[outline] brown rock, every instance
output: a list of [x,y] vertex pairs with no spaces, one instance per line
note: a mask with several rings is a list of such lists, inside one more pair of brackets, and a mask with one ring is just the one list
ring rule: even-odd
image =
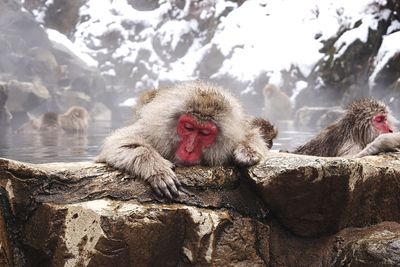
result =
[[[251,189],[251,185],[243,180],[235,168],[224,167],[208,168],[203,167],[183,168],[177,170],[178,177],[194,195],[180,195],[174,203],[158,200],[153,194],[146,183],[100,164],[86,163],[56,163],[39,165],[25,164],[15,161],[0,159],[0,187],[5,188],[10,196],[11,218],[7,222],[15,227],[17,235],[9,237],[14,243],[5,246],[15,258],[32,266],[184,266],[190,265],[207,266],[221,265],[226,266],[248,265],[265,266],[268,259],[268,227],[262,220],[266,214],[263,204]],[[11,236],[9,229],[1,229],[1,223],[0,228],[5,235]],[[14,250],[23,251],[16,256]]]
[[38,106],[46,100],[50,98],[50,94],[47,88],[38,81],[32,83],[26,82],[21,82],[16,80],[12,80],[7,83],[8,94],[7,106],[11,113],[18,112],[25,112],[29,111]]
[[341,248],[340,246],[336,256],[330,266],[400,266],[400,225],[392,222],[386,222],[366,229],[347,229],[341,232],[338,237],[344,244]]
[[393,222],[384,222],[373,226],[362,228],[347,228],[333,235],[313,238],[305,238],[299,237],[288,232],[275,222],[271,224],[269,243],[270,241],[270,266],[302,266],[306,267],[331,266],[368,266],[372,267],[381,266],[399,266],[400,249],[398,249],[400,229],[400,224]]
[[398,154],[389,154],[377,157],[367,157],[362,159],[324,158],[277,153],[271,155],[263,164],[250,168],[249,174],[257,185],[262,197],[275,216],[283,225],[296,234],[302,236],[314,236],[333,233],[350,226],[361,227],[379,223],[386,220],[400,221],[400,171],[398,167]]
[[[174,202],[157,199],[145,182],[105,166],[88,162],[72,163],[28,164],[0,158],[0,241],[2,245],[0,252],[0,264],[8,266],[291,266],[398,266],[400,262],[399,186],[397,169],[400,155],[395,153],[357,159],[333,158],[320,158],[271,152],[270,156],[264,163],[250,168],[248,173],[253,180],[243,178],[246,173],[233,167],[204,167],[178,168],[176,172],[181,181],[192,194],[181,194]],[[267,213],[265,204],[271,208],[271,213]]]

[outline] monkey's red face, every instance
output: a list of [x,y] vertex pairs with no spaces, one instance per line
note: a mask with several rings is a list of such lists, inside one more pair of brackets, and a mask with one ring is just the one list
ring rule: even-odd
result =
[[389,125],[387,119],[387,115],[385,114],[377,114],[379,115],[375,115],[372,120],[372,123],[375,128],[380,134],[385,133],[392,133],[393,131]]
[[180,164],[185,165],[192,165],[199,164],[203,153],[203,149],[212,146],[215,142],[216,138],[218,134],[218,128],[213,122],[209,121],[204,122],[200,122],[193,116],[186,114],[182,114],[178,120],[177,129],[177,133],[180,138],[180,141],[176,152],[176,156]]

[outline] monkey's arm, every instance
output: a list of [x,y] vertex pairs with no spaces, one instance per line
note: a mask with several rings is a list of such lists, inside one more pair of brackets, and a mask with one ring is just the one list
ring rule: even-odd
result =
[[379,153],[382,152],[395,151],[399,149],[400,145],[400,132],[396,132],[398,133],[387,133],[379,135],[376,139],[366,146],[362,151],[355,155],[356,158],[362,157],[370,155],[374,155]]
[[171,199],[179,195],[179,190],[181,185],[172,169],[173,168],[173,164],[161,156],[145,139],[135,135],[135,131],[132,126],[118,130],[106,139],[101,152],[95,161],[106,163],[115,168],[122,170],[139,177],[150,183],[153,189],[158,195],[167,197]]
[[233,153],[233,158],[236,164],[243,166],[251,166],[259,162],[268,152],[268,145],[264,141],[258,128],[254,128],[249,130],[245,137],[242,141],[238,143]]

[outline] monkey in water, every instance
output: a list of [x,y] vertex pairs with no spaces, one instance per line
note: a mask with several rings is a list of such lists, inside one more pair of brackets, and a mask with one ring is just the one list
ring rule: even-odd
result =
[[353,156],[361,151],[381,134],[392,133],[394,128],[393,123],[395,120],[391,115],[389,110],[383,102],[368,98],[357,100],[350,104],[341,118],[321,131],[320,133],[305,144],[297,148],[293,153],[309,155],[330,157],[351,155]]
[[60,115],[59,116],[59,122],[62,129],[67,132],[71,133],[78,132],[82,132],[86,131],[88,127],[89,115],[88,111],[85,108],[77,106],[72,106],[64,113]]
[[268,84],[263,88],[264,102],[264,116],[270,120],[275,123],[280,120],[287,120],[291,119],[292,115],[292,104],[289,97],[276,86],[272,84]]
[[258,127],[252,127],[238,100],[222,88],[203,82],[198,81],[179,84],[173,87],[160,90],[138,110],[138,120],[130,126],[119,129],[106,139],[99,155],[96,160],[144,179],[150,184],[157,195],[166,197],[171,199],[178,196],[182,187],[173,170],[174,166],[190,166],[199,164],[209,166],[223,165],[231,161],[241,166],[250,166],[259,162],[268,150],[267,146]]
[[62,129],[66,132],[85,132],[88,126],[89,114],[85,108],[77,106],[71,106],[66,112],[62,114],[58,114],[53,112],[47,112],[37,118],[32,119],[24,124],[15,132],[19,133],[37,131],[57,131]]

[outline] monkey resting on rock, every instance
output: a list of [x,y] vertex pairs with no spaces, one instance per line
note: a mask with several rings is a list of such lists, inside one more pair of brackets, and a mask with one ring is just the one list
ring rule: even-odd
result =
[[150,183],[153,189],[158,195],[170,198],[176,197],[182,188],[173,170],[175,165],[181,166],[202,165],[212,166],[225,164],[231,161],[241,166],[248,166],[253,165],[260,161],[268,151],[267,145],[261,135],[260,128],[252,127],[238,100],[222,88],[203,82],[190,82],[180,84],[174,87],[160,90],[138,110],[137,121],[132,125],[119,129],[106,139],[99,155],[96,160],[139,177]]
[[[259,128],[260,133],[263,138],[269,149],[273,146],[273,140],[278,136],[278,131],[276,127],[269,121],[263,118],[259,117],[248,116],[248,120],[250,124],[250,127],[254,127]],[[142,107],[152,101],[157,94],[162,90],[168,90],[168,88],[160,88],[158,89],[153,89],[144,91],[139,95],[137,104],[133,110],[135,119],[139,116],[140,111]]]
[[[383,102],[368,98],[357,100],[350,104],[346,110],[342,118],[324,129],[320,133],[305,144],[297,148],[293,153],[298,154],[321,156],[329,157],[355,155],[364,149],[370,143],[376,139],[378,143],[369,146],[368,151],[358,155],[361,156],[377,151],[378,147],[383,148],[390,144],[386,141],[386,137],[379,137],[382,134],[392,133],[394,128],[393,124],[395,120],[391,115],[389,109]],[[391,140],[395,140],[400,144],[400,136],[395,139],[391,138]]]

